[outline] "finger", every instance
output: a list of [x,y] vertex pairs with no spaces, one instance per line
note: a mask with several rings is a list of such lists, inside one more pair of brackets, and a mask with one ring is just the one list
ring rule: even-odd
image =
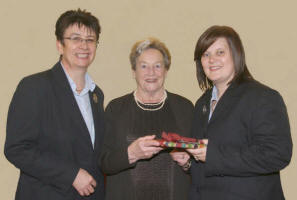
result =
[[193,156],[197,154],[199,150],[200,149],[186,149],[186,151],[193,155]]
[[160,148],[152,146],[142,146],[141,150],[142,148],[142,151],[147,152],[156,152],[160,150]]
[[96,181],[94,179],[91,181],[91,185],[95,188],[97,185]]
[[157,148],[153,148],[152,151],[153,154],[158,154],[159,153],[161,149]]
[[153,135],[148,135],[143,137],[139,138],[142,140],[152,140],[157,136]]
[[174,153],[170,153],[176,158],[184,158],[184,154],[180,152],[176,152]]
[[88,196],[89,194],[88,188],[84,188],[80,193],[81,196]]
[[157,152],[158,153],[164,149],[161,147],[157,147],[155,148]]
[[162,150],[164,149],[161,148],[153,148],[152,151],[153,154],[157,154]]
[[196,159],[194,160],[199,161],[199,156],[197,155],[193,157]]
[[143,152],[152,152],[157,153],[161,151],[162,150],[164,149],[160,147],[148,146],[149,147],[144,146],[140,148]]
[[91,184],[88,188],[89,193],[92,194],[94,191],[94,189],[92,185]]
[[160,145],[160,143],[158,141],[154,140],[144,140],[143,142],[142,140],[143,146],[148,147],[152,146],[153,147],[159,147]]
[[81,190],[77,192],[81,195],[79,196],[84,196],[84,192]]
[[175,154],[181,157],[185,157],[188,156],[188,153],[184,152],[178,152]]
[[89,196],[90,194],[89,189],[85,189],[84,192],[84,196]]
[[186,154],[185,152],[184,157],[186,160],[190,159],[190,156],[187,152]]
[[203,143],[207,145],[208,143],[208,139],[203,139]]

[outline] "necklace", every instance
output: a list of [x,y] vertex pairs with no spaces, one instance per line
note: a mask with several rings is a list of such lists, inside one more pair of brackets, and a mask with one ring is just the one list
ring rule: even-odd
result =
[[[134,99],[138,107],[142,109],[142,110],[149,111],[155,111],[159,110],[164,106],[166,98],[167,98],[167,93],[164,89],[164,94],[160,102],[156,103],[144,103],[138,99],[136,95],[136,91],[133,92]],[[150,106],[159,106],[155,108],[146,108],[141,105]]]

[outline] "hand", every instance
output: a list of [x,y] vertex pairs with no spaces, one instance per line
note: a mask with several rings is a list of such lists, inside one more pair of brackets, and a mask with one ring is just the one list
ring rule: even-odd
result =
[[[200,161],[204,162],[206,161],[207,145],[206,147],[194,149],[187,149],[188,152],[192,154],[196,161]],[[203,139],[204,144],[208,145],[206,144],[208,144],[208,139]]]
[[141,159],[146,159],[150,158],[154,155],[158,153],[162,150],[158,141],[154,140],[155,136],[156,135],[150,135],[152,136],[147,136],[141,137],[136,140],[131,144],[129,145],[128,150],[128,156],[129,162],[130,164],[135,162]]
[[96,182],[92,176],[85,170],[80,168],[78,173],[72,185],[74,185],[73,186],[81,196],[88,196],[94,192],[94,188],[95,188],[97,183]]
[[170,152],[170,154],[173,160],[177,162],[178,165],[182,167],[186,165],[189,160],[190,156],[187,152],[181,151],[179,151],[175,149],[174,150]]

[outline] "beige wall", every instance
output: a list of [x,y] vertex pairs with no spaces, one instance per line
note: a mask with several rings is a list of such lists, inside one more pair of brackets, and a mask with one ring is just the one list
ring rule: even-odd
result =
[[[8,106],[17,84],[23,76],[50,68],[59,59],[55,46],[54,25],[59,15],[66,10],[81,7],[90,11],[99,18],[103,29],[96,59],[90,69],[91,76],[105,92],[105,104],[109,102],[111,99],[132,91],[135,87],[135,82],[132,77],[128,57],[131,46],[137,40],[150,36],[157,37],[166,43],[172,54],[172,67],[168,75],[166,86],[168,90],[185,96],[194,102],[202,94],[195,79],[195,71],[193,59],[194,46],[201,33],[208,27],[215,24],[233,26],[241,37],[245,47],[249,69],[256,79],[278,90],[282,95],[287,105],[290,119],[293,139],[296,144],[297,102],[296,76],[297,72],[297,14],[294,0],[273,1],[265,0],[261,1],[257,0],[253,1],[229,0],[225,1],[215,0],[210,1],[188,0],[183,1],[175,0],[64,0],[38,1],[29,0],[23,1],[11,0],[7,1],[1,0],[0,7],[1,34],[0,41],[1,68],[0,87],[1,94],[0,117],[0,145],[2,153],[5,139],[5,126]],[[0,200],[13,199],[18,177],[18,170],[7,161],[1,152],[0,157]],[[282,172],[282,182],[287,199],[294,200],[297,195],[296,187],[297,173],[297,167],[296,158],[293,157],[291,164]]]

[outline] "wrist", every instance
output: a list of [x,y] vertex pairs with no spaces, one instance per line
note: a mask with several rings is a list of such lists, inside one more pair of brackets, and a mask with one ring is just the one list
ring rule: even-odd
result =
[[137,159],[132,150],[131,149],[130,145],[127,150],[129,164],[132,164],[136,162],[137,160]]
[[187,169],[188,171],[191,166],[191,159],[190,159],[182,166],[183,170],[187,171]]

